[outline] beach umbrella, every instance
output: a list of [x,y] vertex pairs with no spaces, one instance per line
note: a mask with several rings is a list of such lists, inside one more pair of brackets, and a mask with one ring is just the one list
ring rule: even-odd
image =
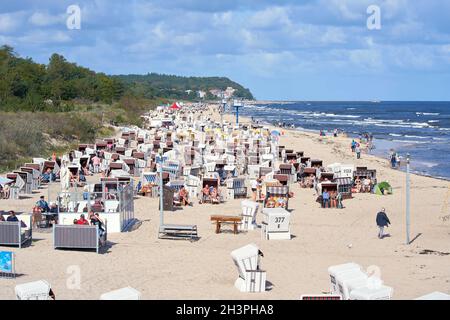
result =
[[174,102],[170,108],[172,110],[180,110],[181,108],[178,103],[175,102],[175,104]]
[[282,135],[281,134],[278,130],[273,130],[271,133],[271,135],[278,136]]

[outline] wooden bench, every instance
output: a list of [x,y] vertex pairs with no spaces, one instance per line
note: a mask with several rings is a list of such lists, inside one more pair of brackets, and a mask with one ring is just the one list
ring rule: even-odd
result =
[[191,242],[198,239],[197,225],[176,225],[166,224],[161,226],[160,225],[158,238],[163,239],[189,239]]
[[210,220],[216,223],[216,234],[220,234],[222,224],[232,224],[233,226],[233,230],[234,234],[238,234],[238,225],[242,223],[242,217],[238,216],[233,216],[215,215],[210,216]]

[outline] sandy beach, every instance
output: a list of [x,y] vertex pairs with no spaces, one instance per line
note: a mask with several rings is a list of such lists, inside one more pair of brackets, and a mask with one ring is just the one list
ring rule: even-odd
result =
[[[350,139],[343,137],[320,137],[316,134],[282,129],[281,144],[297,151],[304,151],[305,155],[323,160],[325,165],[337,162],[366,166],[377,171],[378,181],[388,181],[393,187],[393,195],[355,194],[353,199],[344,201],[345,209],[321,209],[312,189],[301,189],[296,183],[291,188],[295,195],[290,201],[292,241],[262,240],[260,229],[235,235],[231,232],[216,234],[209,218],[211,214],[240,214],[240,200],[230,200],[221,205],[199,204],[164,214],[166,223],[197,224],[201,239],[197,242],[161,240],[156,237],[159,223],[158,198],[137,197],[135,201],[135,217],[142,222],[141,226],[132,232],[108,235],[110,243],[106,251],[98,255],[93,252],[61,250],[52,249],[52,233],[34,233],[32,245],[22,249],[10,248],[16,255],[16,270],[19,275],[15,280],[1,279],[0,299],[15,299],[14,288],[17,284],[43,279],[51,284],[57,299],[98,299],[102,293],[128,286],[140,291],[143,299],[299,299],[302,294],[319,294],[329,291],[328,266],[354,261],[364,267],[378,266],[385,284],[394,288],[394,299],[412,299],[434,291],[450,294],[450,221],[441,218],[449,214],[450,182],[417,175],[411,175],[411,236],[413,243],[405,245],[405,173],[390,168],[387,160],[364,154],[358,161],[350,149]],[[267,279],[274,285],[270,291],[260,294],[240,293],[233,285],[237,277],[237,271],[230,256],[231,251],[250,243],[256,243],[264,253],[262,268],[267,271]],[[48,196],[46,188],[29,198],[18,200],[0,200],[0,209],[29,212],[41,194]],[[387,230],[392,236],[381,240],[377,238],[376,213],[384,206],[393,225]],[[71,288],[74,265],[81,271],[81,288]],[[234,121],[234,116],[226,115],[225,120]],[[247,118],[241,118],[242,123],[249,122]],[[213,117],[221,118],[214,112]],[[257,222],[261,221],[259,212]]]

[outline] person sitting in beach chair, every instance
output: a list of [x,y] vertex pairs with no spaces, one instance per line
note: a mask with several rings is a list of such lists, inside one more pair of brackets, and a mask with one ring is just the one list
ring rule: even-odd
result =
[[331,191],[330,194],[330,207],[333,208],[337,208],[337,195],[335,191]]
[[110,192],[109,193],[109,189],[106,185],[104,188],[105,195],[105,199],[108,200],[114,200],[116,199],[116,195]]
[[80,170],[79,174],[78,179],[80,183],[86,182],[86,176],[84,172],[83,171],[85,170]]
[[217,188],[213,187],[212,188],[210,192],[210,197],[212,204],[219,204],[220,202],[220,196]]
[[315,178],[314,174],[310,174],[308,178],[307,179],[306,187],[309,188],[313,188],[314,184]]
[[16,215],[14,211],[12,211],[12,210],[7,213],[9,214],[6,220],[8,222],[18,222],[19,220]]
[[362,192],[370,193],[372,188],[372,182],[370,178],[368,177],[367,177],[363,180],[362,187]]
[[91,210],[89,213],[89,217],[91,225],[98,225],[100,238],[102,239],[103,236],[106,231],[104,225],[105,225],[103,221],[99,216],[99,213],[95,213]]
[[47,202],[46,200],[45,202],[45,198],[44,196],[40,196],[40,200],[36,202],[36,207],[40,208],[41,210],[41,212],[50,212],[50,208]]
[[179,200],[183,206],[192,205],[189,201],[188,197],[188,193],[185,187],[184,186],[180,189],[179,194]]
[[358,177],[360,176],[356,177],[355,182],[355,193],[360,193],[362,189],[362,186],[360,177]]
[[80,215],[80,219],[78,219],[76,223],[78,225],[89,225],[89,222],[86,218],[85,220],[85,216],[86,215],[82,214]]
[[48,183],[52,182],[56,180],[56,177],[51,168],[47,168],[46,172],[42,174],[41,178],[42,182],[47,183]]
[[201,191],[201,198],[199,202],[201,204],[205,202],[210,200],[210,190],[209,185],[205,185],[205,186]]
[[72,186],[79,186],[79,180],[78,175],[76,175],[72,173],[70,173],[70,182]]
[[86,176],[90,176],[91,174],[90,169],[89,171],[89,166],[87,165],[84,167],[82,167],[82,171],[81,169],[80,176],[81,176],[81,172],[82,172],[83,175]]

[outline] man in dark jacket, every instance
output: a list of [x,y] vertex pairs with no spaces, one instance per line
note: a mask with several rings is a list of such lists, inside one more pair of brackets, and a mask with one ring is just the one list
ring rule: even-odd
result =
[[390,223],[391,224],[389,219],[386,213],[385,212],[385,208],[384,209],[383,207],[381,211],[377,213],[376,221],[377,225],[379,228],[379,232],[378,237],[379,239],[383,239],[385,235],[384,232],[384,227],[388,227]]

